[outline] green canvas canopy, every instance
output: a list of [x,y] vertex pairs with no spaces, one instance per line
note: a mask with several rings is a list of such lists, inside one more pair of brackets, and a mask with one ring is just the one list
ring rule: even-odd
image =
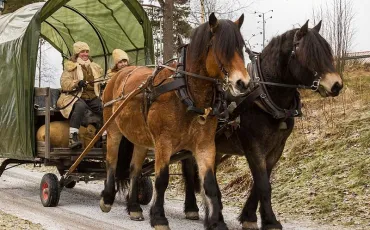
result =
[[74,42],[83,41],[89,44],[91,57],[106,71],[112,66],[112,51],[117,48],[123,49],[128,53],[131,64],[137,65],[152,64],[154,60],[153,37],[150,22],[145,12],[139,3],[134,0],[50,0],[45,3],[36,3],[25,6],[13,13],[0,16],[0,152],[0,157],[19,159],[33,159],[35,155],[35,139],[33,102],[35,73],[38,47],[38,43],[40,36],[46,40],[66,58],[70,57],[73,51],[72,47]]

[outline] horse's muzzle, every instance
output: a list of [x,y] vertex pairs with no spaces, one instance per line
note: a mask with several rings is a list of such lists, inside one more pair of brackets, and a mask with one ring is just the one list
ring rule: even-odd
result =
[[238,81],[237,79],[236,85],[237,89],[242,93],[245,93],[243,92],[247,91],[248,87],[250,82],[246,83],[240,79]]
[[338,82],[337,82],[332,86],[331,90],[331,94],[332,92],[333,96],[338,96],[339,94],[339,93],[343,87],[343,84],[341,84]]

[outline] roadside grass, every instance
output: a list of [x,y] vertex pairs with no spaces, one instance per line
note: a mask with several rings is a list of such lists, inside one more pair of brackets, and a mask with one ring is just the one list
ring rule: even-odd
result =
[[[273,207],[279,219],[289,219],[302,217],[312,219],[321,223],[346,226],[352,229],[370,229],[370,91],[370,71],[359,68],[346,73],[344,79],[345,86],[341,94],[335,98],[322,98],[318,95],[308,91],[300,92],[304,106],[303,110],[304,116],[297,119],[294,131],[288,140],[283,154],[272,175],[272,199]],[[218,182],[221,189],[223,202],[234,207],[243,207],[253,183],[247,162],[244,157],[233,156],[222,164],[217,171]],[[171,177],[169,188],[176,196],[183,199],[184,185],[180,176]],[[178,163],[171,166],[171,173],[181,173],[181,165]]]
[[39,224],[35,224],[29,221],[21,219],[15,216],[5,213],[0,210],[0,228],[1,230],[18,229],[37,230],[39,230],[43,229],[41,225]]

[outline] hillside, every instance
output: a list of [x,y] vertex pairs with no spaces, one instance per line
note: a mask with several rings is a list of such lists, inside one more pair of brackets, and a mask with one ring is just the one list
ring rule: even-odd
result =
[[[304,116],[296,120],[296,125],[293,133],[288,140],[285,150],[282,157],[274,171],[272,179],[273,197],[273,207],[279,219],[298,217],[309,218],[321,223],[347,226],[353,229],[370,229],[370,92],[370,70],[362,68],[349,71],[345,75],[344,80],[345,86],[341,94],[335,98],[322,98],[317,94],[307,91],[301,92],[304,106],[303,110]],[[218,172],[218,177],[225,204],[242,207],[248,194],[251,184],[251,177],[246,160],[239,157],[233,157],[220,166]],[[179,185],[180,178],[173,177],[172,183]],[[179,167],[175,165],[172,170],[178,171]]]

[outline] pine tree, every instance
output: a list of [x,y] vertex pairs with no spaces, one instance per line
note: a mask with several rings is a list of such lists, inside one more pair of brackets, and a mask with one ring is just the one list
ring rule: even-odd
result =
[[153,34],[156,45],[156,56],[159,57],[159,53],[163,53],[163,60],[168,60],[172,58],[174,54],[175,50],[175,46],[177,35],[181,35],[181,36],[186,38],[190,36],[191,27],[187,19],[190,13],[190,4],[188,0],[157,0],[161,7],[157,8],[152,6],[144,5],[149,17],[152,20]]

